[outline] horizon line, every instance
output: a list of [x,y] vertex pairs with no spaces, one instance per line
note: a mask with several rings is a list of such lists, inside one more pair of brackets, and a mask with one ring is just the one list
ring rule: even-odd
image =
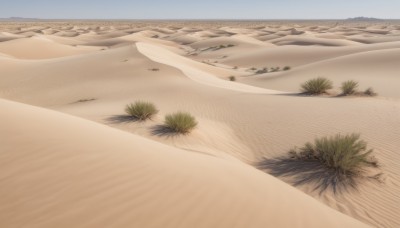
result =
[[385,18],[363,17],[337,18],[271,18],[267,19],[247,18],[41,18],[19,17],[9,17],[7,18],[0,18],[0,20],[11,20],[9,21],[18,20],[119,20],[124,21],[122,20],[143,21],[276,21],[280,20],[287,21],[296,21],[300,20],[304,21],[319,20],[358,20],[356,19],[365,20],[383,20],[381,21],[388,20],[400,20],[400,18]]

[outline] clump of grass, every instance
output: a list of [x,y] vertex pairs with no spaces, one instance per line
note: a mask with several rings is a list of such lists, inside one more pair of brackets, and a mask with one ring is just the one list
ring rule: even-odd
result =
[[164,123],[166,127],[175,132],[179,133],[184,134],[188,133],[197,126],[197,122],[194,117],[190,114],[185,112],[175,112],[177,113],[170,114],[165,117],[165,121]]
[[291,67],[290,66],[286,66],[282,69],[285,71],[287,71],[291,69]]
[[278,72],[280,69],[280,67],[272,67],[271,70],[271,72]]
[[374,158],[370,156],[373,151],[372,149],[367,149],[367,143],[361,139],[359,134],[342,135],[338,134],[331,137],[316,138],[314,144],[306,143],[303,147],[298,150],[294,149],[289,152],[292,156],[294,158],[305,160],[316,160],[320,162],[329,169],[333,169],[338,177],[353,177],[359,175],[363,168],[368,167],[378,167],[378,163]]
[[260,69],[255,72],[257,74],[261,74],[268,73],[268,69],[269,68],[265,67],[261,69]]
[[364,92],[365,95],[370,96],[377,96],[377,93],[375,92],[373,88],[369,87],[370,88],[367,88]]
[[234,66],[233,69],[238,69],[238,66]]
[[153,104],[149,102],[140,101],[136,101],[135,103],[128,104],[125,109],[125,112],[129,115],[139,120],[143,121],[148,119],[152,119],[150,118],[159,112],[158,111],[154,104]]
[[358,86],[358,82],[357,82],[353,80],[350,80],[343,82],[341,86],[342,94],[343,95],[350,95],[356,93],[356,90]]
[[333,88],[333,84],[332,81],[322,77],[317,77],[319,78],[311,79],[302,84],[301,87],[302,92],[306,94],[315,95],[326,93],[326,91]]
[[234,76],[229,76],[229,80],[232,81],[236,81],[236,77]]
[[147,70],[151,71],[159,71],[161,69],[157,68],[151,68]]

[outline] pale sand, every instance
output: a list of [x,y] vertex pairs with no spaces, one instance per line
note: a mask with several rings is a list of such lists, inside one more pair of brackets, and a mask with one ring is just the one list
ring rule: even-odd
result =
[[[56,110],[85,120],[39,108],[2,100],[0,112],[2,124],[1,139],[1,185],[0,210],[4,212],[0,221],[2,227],[155,227],[350,227],[363,226],[355,220],[377,227],[400,227],[400,173],[398,149],[400,145],[400,94],[399,90],[400,28],[398,24],[334,25],[327,22],[290,24],[202,23],[161,23],[160,27],[150,23],[106,22],[87,22],[30,24],[0,23],[0,98]],[[286,155],[288,150],[320,136],[358,131],[369,144],[381,165],[378,171],[383,173],[383,183],[365,180],[360,182],[357,190],[339,193],[313,191],[313,182],[295,186],[315,199],[281,182],[278,178],[293,185],[295,177],[270,176],[251,167],[263,158],[271,159]],[[336,98],[287,95],[298,92],[300,83],[317,76],[324,76],[334,81],[336,92],[342,81],[352,79],[360,81],[360,89],[372,87],[379,93],[379,97],[354,97]],[[197,118],[199,125],[190,135],[178,137],[160,134],[155,126],[162,124],[164,115],[178,110],[189,111]],[[156,104],[161,111],[153,120],[144,123],[130,122],[121,117],[125,105],[139,99],[148,100]],[[248,68],[281,67],[292,66],[291,70],[256,75]],[[235,46],[217,49],[211,47],[229,44]],[[238,82],[227,81],[230,75],[236,76]],[[88,102],[76,102],[82,99],[96,99]],[[344,216],[326,205],[349,216]]]

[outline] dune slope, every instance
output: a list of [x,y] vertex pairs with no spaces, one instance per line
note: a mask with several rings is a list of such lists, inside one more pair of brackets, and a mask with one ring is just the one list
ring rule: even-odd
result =
[[337,212],[272,177],[240,163],[226,161],[212,157],[183,151],[84,120],[51,111],[7,101],[1,100],[0,118],[2,129],[0,136],[2,140],[0,172],[0,226],[5,227],[172,227],[261,227],[269,226],[284,227],[366,227],[366,225]]

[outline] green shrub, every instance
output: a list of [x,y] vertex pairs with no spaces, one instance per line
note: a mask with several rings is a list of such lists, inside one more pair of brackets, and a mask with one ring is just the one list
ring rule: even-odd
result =
[[342,94],[345,95],[350,95],[355,93],[358,86],[358,82],[352,80],[348,80],[348,81],[343,82],[341,86]]
[[367,88],[364,92],[365,95],[370,96],[377,96],[377,93],[372,89],[374,88],[369,87],[371,88]]
[[325,93],[328,89],[332,89],[333,88],[332,84],[334,84],[329,80],[325,78],[319,77],[318,78],[312,79],[311,79],[307,81],[301,85],[302,92],[313,95]]
[[165,117],[165,121],[164,123],[166,127],[175,132],[184,134],[188,133],[197,126],[197,122],[193,116],[191,114],[183,112],[175,112],[177,113],[170,114]]
[[127,105],[125,109],[125,112],[129,115],[142,121],[149,119],[154,115],[158,113],[158,111],[155,106],[154,104],[147,102],[142,101],[138,101],[133,104],[132,103]]
[[351,176],[358,175],[362,168],[368,166],[378,167],[378,163],[370,156],[373,151],[372,149],[367,150],[367,143],[360,139],[360,134],[352,134],[344,136],[337,134],[336,136],[330,137],[317,138],[314,143],[306,143],[305,146],[298,150],[294,149],[289,152],[295,158],[306,160],[317,160],[329,169],[333,169],[337,175]]
[[236,77],[234,76],[229,76],[229,80],[232,81],[236,81]]

